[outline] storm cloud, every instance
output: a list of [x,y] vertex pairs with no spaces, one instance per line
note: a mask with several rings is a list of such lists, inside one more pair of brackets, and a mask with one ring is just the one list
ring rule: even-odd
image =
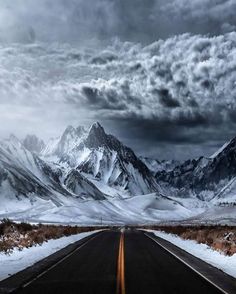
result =
[[[0,77],[1,133],[5,134],[9,129],[17,133],[35,132],[44,138],[57,134],[68,124],[88,124],[95,120],[99,120],[112,132],[118,135],[127,143],[141,153],[145,144],[144,152],[161,155],[158,149],[158,145],[169,144],[180,148],[179,153],[176,148],[176,157],[180,156],[184,146],[190,145],[201,151],[204,145],[217,146],[235,134],[236,94],[236,83],[235,79],[236,63],[236,33],[229,33],[215,37],[185,34],[164,40],[160,40],[147,46],[128,42],[117,41],[103,49],[79,49],[75,46],[55,44],[10,45],[0,47],[0,58],[1,66]],[[193,147],[188,155],[193,156],[195,152]],[[139,144],[133,143],[139,140]]]
[[21,40],[27,42],[36,38],[39,41],[58,41],[83,43],[88,42],[109,40],[115,37],[117,37],[124,41],[134,41],[150,43],[160,38],[167,38],[176,34],[180,34],[188,32],[196,34],[208,34],[215,35],[235,30],[236,22],[236,4],[234,0],[150,0],[146,1],[140,0],[86,0],[88,1],[80,0],[41,0],[36,3],[35,0],[13,0],[15,1],[2,0],[0,4],[0,39]]
[[152,0],[148,1],[116,0],[72,0],[38,1],[36,10],[35,0],[20,0],[10,1],[2,0],[0,4],[0,134],[3,138],[12,132],[21,137],[28,133],[34,133],[46,140],[50,137],[59,135],[67,125],[89,124],[96,120],[100,121],[108,131],[118,136],[127,144],[140,154],[163,158],[184,158],[212,154],[216,148],[236,134],[236,17],[235,13],[236,4],[234,0]]

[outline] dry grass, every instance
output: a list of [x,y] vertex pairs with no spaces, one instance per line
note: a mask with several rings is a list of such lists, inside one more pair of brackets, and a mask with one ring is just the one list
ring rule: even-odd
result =
[[[17,223],[13,222],[8,219],[3,219],[0,224],[0,252],[10,253],[14,248],[18,248],[20,250],[46,242],[51,239],[57,239],[64,236],[68,236],[76,234],[106,228],[104,227],[86,227],[54,225],[44,225],[40,224],[36,225],[32,225],[28,223]],[[186,240],[194,240],[200,243],[206,244],[214,249],[224,253],[230,256],[236,253],[236,227],[226,226],[150,226],[141,228],[146,229],[158,230],[177,235]]]
[[0,224],[0,252],[10,253],[14,248],[18,248],[20,251],[24,248],[28,248],[47,241],[51,239],[56,239],[60,238],[64,236],[68,236],[84,232],[100,229],[99,227],[90,227],[66,226],[58,225],[60,226],[50,225],[41,225],[43,224],[36,225],[32,225],[28,223],[17,223],[13,222],[8,219],[3,219]]
[[224,253],[229,256],[231,256],[236,253],[236,227],[226,226],[160,226],[155,226],[147,229],[161,230],[167,233],[175,234],[186,240],[194,240],[198,242],[196,243],[201,243],[206,244],[214,249]]

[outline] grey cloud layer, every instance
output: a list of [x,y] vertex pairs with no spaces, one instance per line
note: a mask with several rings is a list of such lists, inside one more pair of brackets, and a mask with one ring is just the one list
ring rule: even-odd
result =
[[132,118],[152,120],[159,124],[170,124],[187,126],[191,127],[215,125],[234,120],[236,91],[235,87],[236,53],[236,33],[226,35],[213,38],[185,35],[154,43],[146,47],[142,47],[126,43],[115,49],[117,53],[116,59],[103,65],[97,64],[94,68],[102,68],[106,73],[110,73],[109,79],[105,78],[97,80],[93,79],[87,84],[80,84],[81,94],[93,108],[102,109],[103,113],[107,109],[114,109],[110,116],[120,118]]
[[27,42],[34,39],[35,35],[38,40],[49,41],[69,41],[83,42],[87,39],[106,40],[117,36],[123,40],[129,40],[143,42],[151,42],[160,38],[166,38],[173,35],[187,32],[204,34],[209,33],[213,35],[235,30],[236,26],[236,0],[150,0],[146,1],[142,0],[69,0],[42,0],[35,2],[35,0],[2,0],[0,4],[0,39],[14,40]]
[[[83,123],[87,124],[96,119],[102,121],[108,128],[116,127],[118,134],[130,145],[136,148],[140,152],[145,151],[165,157],[163,144],[167,143],[176,147],[176,156],[184,156],[183,146],[189,145],[196,146],[196,150],[203,149],[198,146],[217,145],[235,134],[236,114],[236,32],[215,37],[210,37],[186,34],[153,43],[147,46],[132,43],[116,41],[104,50],[92,49],[81,50],[69,45],[46,44],[20,45],[10,45],[0,47],[0,131],[3,135],[9,130],[22,134],[26,132],[35,132],[47,137],[55,134],[63,129],[65,125]],[[193,155],[195,151],[191,146]]]

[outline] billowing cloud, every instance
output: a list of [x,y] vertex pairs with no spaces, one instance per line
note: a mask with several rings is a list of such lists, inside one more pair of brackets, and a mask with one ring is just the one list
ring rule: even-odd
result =
[[235,14],[236,4],[235,0],[152,0],[145,1],[141,0],[97,0],[69,0],[41,0],[36,3],[35,0],[1,0],[0,7],[0,39],[9,41],[14,40],[27,42],[33,40],[35,36],[40,41],[55,41],[76,42],[84,45],[85,42],[104,41],[117,37],[124,41],[127,40],[132,41],[149,43],[161,38],[166,38],[174,35],[188,32],[198,34],[207,34],[216,35],[227,32],[234,31],[236,24],[236,16]]
[[9,45],[0,47],[0,132],[2,136],[11,131],[23,136],[26,132],[37,133],[41,136],[46,137],[57,134],[68,124],[88,124],[95,120],[101,121],[111,132],[116,133],[127,143],[141,153],[151,153],[165,158],[164,145],[169,144],[167,149],[175,146],[176,156],[186,156],[186,145],[192,146],[188,155],[192,156],[198,154],[204,146],[210,146],[208,152],[225,140],[234,135],[236,124],[236,82],[235,78],[236,70],[236,33],[229,33],[215,37],[185,34],[164,40],[160,40],[147,46],[135,43],[115,41],[104,49],[80,49],[76,46],[69,45],[40,43],[28,45]]

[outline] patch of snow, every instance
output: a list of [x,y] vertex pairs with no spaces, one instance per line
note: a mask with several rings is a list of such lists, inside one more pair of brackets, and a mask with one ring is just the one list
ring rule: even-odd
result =
[[221,270],[234,277],[236,277],[236,254],[229,256],[224,255],[224,254],[212,249],[208,246],[205,244],[198,244],[196,241],[192,240],[185,240],[176,235],[158,231],[147,230],[151,232],[152,232],[157,236],[166,240],[172,243],[182,249],[195,256],[208,263]]
[[94,173],[94,177],[96,177],[100,169],[100,163],[103,157],[103,150],[101,149],[97,149],[99,150],[95,150],[94,153],[95,160]]
[[52,203],[48,201],[48,204],[45,208],[46,200],[44,206],[32,206],[20,212],[1,215],[0,217],[9,217],[13,220],[18,221],[24,220],[30,222],[53,223],[90,225],[99,224],[135,224],[156,223],[166,221],[179,221],[195,215],[195,212],[186,208],[176,201],[160,196],[156,193],[130,197],[125,199],[124,196],[113,198],[111,197],[107,200],[83,200],[73,199],[63,200],[63,206],[48,205]]
[[43,151],[42,149],[42,155],[46,156],[49,155],[53,154],[55,151],[60,140],[60,137],[56,137],[58,138],[51,138],[48,143],[45,147]]
[[180,161],[174,160],[165,160],[159,161],[159,160],[146,157],[141,156],[140,158],[143,162],[151,171],[156,173],[157,172],[164,171],[168,172],[173,170],[176,166],[180,165]]
[[188,223],[193,223],[212,224],[231,225],[235,225],[236,223],[236,207],[228,205],[230,206],[221,207],[217,206],[211,207],[195,217],[190,218],[192,219],[186,220],[190,222]]
[[67,246],[68,245],[73,243],[97,232],[97,231],[81,233],[79,234],[48,241],[43,243],[43,244],[28,248],[24,248],[24,249],[20,251],[15,248],[11,254],[0,253],[0,261],[1,265],[0,270],[0,280],[3,280],[16,273],[34,264],[44,258]]
[[213,159],[216,157],[228,146],[231,141],[226,142],[221,148],[219,148],[212,156],[211,154],[210,158]]

